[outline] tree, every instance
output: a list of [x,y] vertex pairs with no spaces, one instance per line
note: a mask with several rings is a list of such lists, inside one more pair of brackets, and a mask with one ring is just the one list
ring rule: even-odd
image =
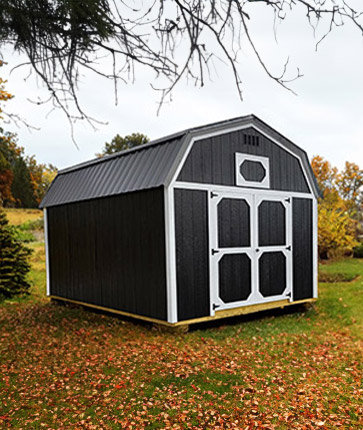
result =
[[51,184],[51,183],[57,174],[58,170],[56,167],[51,164],[39,164],[35,159],[34,155],[25,157],[25,161],[30,175],[30,180],[32,185],[33,193],[33,197],[35,201],[37,206],[39,205],[44,196]]
[[22,157],[18,157],[15,161],[13,168],[14,177],[12,184],[12,194],[15,200],[17,207],[34,208],[38,206],[37,202],[34,195],[34,185],[32,182],[30,172],[28,167],[25,161]]
[[351,163],[346,161],[344,170],[337,175],[336,183],[340,194],[345,201],[347,201],[349,208],[353,213],[357,213],[362,202],[363,198],[363,172],[356,163]]
[[[3,80],[0,76],[0,120],[3,119],[3,103],[13,98],[13,96],[9,93],[6,91],[4,83],[5,84],[7,81]],[[0,58],[0,67],[2,67],[4,63]],[[0,29],[0,33],[1,35],[1,31]]]
[[[350,195],[348,188],[354,187],[355,175],[348,175],[347,168],[341,173],[326,160],[320,156],[315,156],[311,162],[312,167],[319,186],[323,194],[323,198],[319,200],[318,213],[318,250],[320,258],[325,259],[333,254],[347,252],[351,252],[357,244],[356,239],[357,232],[356,228],[357,224],[353,218],[350,209]],[[340,192],[342,178],[345,178],[346,193]],[[350,167],[351,163],[346,162],[346,166]]]
[[132,133],[131,135],[127,135],[124,137],[122,137],[118,134],[112,139],[110,143],[106,142],[104,148],[100,154],[95,154],[99,157],[116,153],[117,152],[129,149],[148,143],[150,140],[146,135],[139,133]]
[[330,162],[326,160],[320,156],[313,156],[311,163],[313,171],[318,183],[320,189],[324,197],[328,196],[329,194],[333,194],[337,193],[336,184],[337,180],[338,168],[331,166]]
[[[5,134],[2,128],[0,126],[0,205],[8,203],[13,202],[13,197],[11,191],[11,187],[13,179],[13,174],[9,160],[10,150],[10,145],[12,137],[11,133]],[[5,82],[0,76],[0,120],[4,119],[3,118],[3,106],[4,102],[10,100],[13,96],[5,90]],[[3,63],[0,59],[0,67],[2,67]]]
[[13,180],[13,173],[10,167],[11,166],[0,151],[0,207],[3,205],[7,205],[11,204],[14,200],[11,192],[11,188]]
[[[243,42],[249,44],[261,66],[272,80],[286,88],[291,81],[301,76],[299,69],[291,75],[288,69],[288,60],[283,64],[281,73],[273,73],[264,61],[254,42],[250,29],[253,15],[272,11],[275,16],[274,23],[286,20],[296,12],[312,26],[314,35],[319,33],[318,23],[325,21],[327,30],[318,36],[317,46],[334,28],[350,23],[362,34],[363,28],[362,6],[351,5],[352,0],[298,0],[294,1],[276,0],[171,0],[167,1],[115,0],[44,0],[34,1],[2,0],[0,12],[0,45],[11,44],[16,51],[26,54],[32,68],[48,88],[52,101],[65,112],[70,120],[89,118],[82,110],[77,97],[77,85],[82,70],[88,70],[115,82],[115,96],[117,102],[117,81],[134,80],[136,69],[140,66],[153,70],[160,83],[157,88],[161,93],[161,102],[167,97],[182,78],[187,78],[202,86],[214,67],[215,58],[228,63],[238,91],[242,98],[242,89],[238,63]],[[107,73],[98,60],[106,56],[109,60]],[[69,101],[73,99],[76,114],[71,112]]]
[[21,242],[16,239],[14,229],[9,225],[4,212],[0,211],[0,300],[6,298],[10,298],[16,295],[27,294],[31,285],[27,280],[27,275],[30,269],[28,258],[31,253],[31,250],[24,246]]
[[341,254],[345,252],[351,253],[353,249],[358,243],[355,238],[355,224],[346,208],[345,202],[343,200],[339,200],[329,203],[323,200],[319,202],[318,219],[318,251],[320,259],[326,259],[335,254]]
[[[38,164],[34,156],[24,156],[24,148],[19,146],[17,142],[17,134],[6,132],[0,127],[0,206],[37,207],[43,197],[56,173],[57,169],[53,165]],[[0,120],[2,119],[3,107],[3,103],[14,97],[6,91],[5,86],[6,81],[0,78]],[[4,64],[0,60],[0,67]]]

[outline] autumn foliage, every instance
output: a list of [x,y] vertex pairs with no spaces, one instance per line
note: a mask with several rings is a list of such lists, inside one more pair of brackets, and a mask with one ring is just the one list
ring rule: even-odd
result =
[[350,253],[357,244],[357,238],[359,231],[359,224],[361,213],[362,192],[361,188],[363,184],[363,171],[354,163],[346,162],[344,169],[340,172],[327,161],[319,156],[315,156],[312,160],[312,167],[322,193],[322,197],[319,201],[318,218],[318,240],[319,254],[320,258],[327,258],[330,256],[343,253]]
[[[0,309],[0,427],[32,429],[105,429],[150,430],[154,429],[199,430],[233,429],[240,430],[312,430],[359,429],[363,423],[362,385],[362,352],[356,339],[341,331],[334,330],[331,323],[312,312],[295,316],[261,317],[254,321],[239,320],[231,324],[199,328],[184,336],[159,332],[148,326],[66,307],[30,303]],[[293,329],[296,320],[302,329]]]
[[[56,173],[57,169],[53,165],[38,164],[33,156],[26,156],[24,152],[24,148],[18,145],[16,134],[7,132],[2,128],[0,123],[0,205],[7,207],[37,207],[49,186]],[[3,118],[4,111],[3,108],[4,103],[10,100],[13,96],[5,90],[5,82],[0,76],[0,122]],[[5,63],[0,61],[0,67]]]

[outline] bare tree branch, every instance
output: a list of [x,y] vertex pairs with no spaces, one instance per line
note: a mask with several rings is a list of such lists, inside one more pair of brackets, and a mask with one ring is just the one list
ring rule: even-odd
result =
[[[272,10],[274,14],[273,30],[276,40],[276,23],[289,19],[292,11],[298,10],[313,28],[317,48],[335,28],[349,23],[363,35],[363,5],[356,10],[354,0],[272,0],[94,0],[39,0],[35,1],[2,0],[0,7],[0,46],[12,45],[14,50],[26,54],[30,65],[49,91],[51,97],[45,101],[51,103],[54,108],[62,110],[71,124],[85,120],[94,128],[98,122],[84,111],[80,102],[78,85],[83,72],[91,72],[113,82],[115,103],[118,104],[118,83],[133,81],[139,68],[148,68],[154,72],[156,82],[150,85],[161,93],[158,111],[177,85],[183,79],[192,79],[196,86],[204,86],[206,74],[210,79],[210,67],[217,58],[228,64],[239,95],[242,100],[242,81],[240,75],[239,54],[242,47],[249,45],[265,73],[276,83],[293,92],[288,84],[302,76],[299,69],[291,76],[288,58],[283,65],[281,74],[273,71],[258,48],[252,28],[255,13]],[[316,37],[319,23],[326,24],[326,31]]]

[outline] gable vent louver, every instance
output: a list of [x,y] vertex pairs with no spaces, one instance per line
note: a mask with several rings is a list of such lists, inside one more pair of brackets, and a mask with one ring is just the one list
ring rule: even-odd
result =
[[252,146],[259,146],[259,136],[251,135],[244,134],[244,144]]

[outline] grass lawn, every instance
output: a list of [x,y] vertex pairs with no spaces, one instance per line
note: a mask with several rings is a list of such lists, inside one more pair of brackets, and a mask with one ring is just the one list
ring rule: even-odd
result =
[[320,283],[318,302],[311,308],[268,312],[196,326],[186,335],[161,332],[149,325],[89,311],[77,307],[52,304],[45,297],[44,247],[42,242],[32,242],[33,253],[31,278],[34,285],[30,296],[0,303],[0,428],[29,429],[249,429],[363,429],[363,260],[346,259],[321,266],[322,279],[352,280],[347,282]]
[[4,210],[9,221],[12,225],[16,225],[17,226],[22,224],[28,221],[34,221],[44,216],[41,210],[37,209],[21,209],[5,208]]

